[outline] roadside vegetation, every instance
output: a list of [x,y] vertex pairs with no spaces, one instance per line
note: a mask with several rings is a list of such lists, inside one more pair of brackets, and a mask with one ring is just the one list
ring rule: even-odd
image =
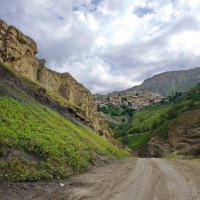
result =
[[116,147],[87,127],[79,123],[73,123],[67,120],[57,113],[49,108],[36,103],[17,100],[7,97],[1,96],[0,99],[0,173],[0,179],[4,179],[21,181],[28,180],[35,180],[67,177],[70,175],[85,171],[89,166],[89,164],[96,162],[101,156],[104,160],[109,159],[120,158],[127,155],[128,153]]
[[[133,111],[130,107],[125,105],[118,107],[111,105],[113,104],[108,104],[110,105],[102,106],[103,107],[98,106],[97,109],[99,112],[103,113],[105,117],[106,117],[109,123],[110,128],[113,130],[115,136],[119,135],[124,134],[126,135],[126,131],[131,128],[131,123],[130,123],[132,119]],[[109,118],[107,117],[108,115],[109,117]],[[111,119],[113,120],[110,120]]]
[[200,157],[188,156],[180,155],[175,152],[168,154],[164,156],[164,158],[169,159],[173,159],[188,160],[196,161],[200,162]]

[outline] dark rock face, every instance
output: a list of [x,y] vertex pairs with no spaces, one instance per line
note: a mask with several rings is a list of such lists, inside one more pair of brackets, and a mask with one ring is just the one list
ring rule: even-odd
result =
[[151,91],[159,94],[165,96],[171,95],[177,91],[180,92],[184,92],[188,90],[195,85],[200,82],[200,67],[192,69],[176,71],[166,72],[156,75],[151,78],[145,80],[141,85],[133,87],[127,90],[128,91],[135,91],[142,90],[142,89]]

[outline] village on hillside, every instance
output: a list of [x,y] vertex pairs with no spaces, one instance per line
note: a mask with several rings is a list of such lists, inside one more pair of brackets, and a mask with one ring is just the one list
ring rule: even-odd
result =
[[93,97],[94,101],[97,106],[103,107],[111,104],[112,105],[116,107],[120,107],[123,105],[125,105],[134,110],[139,110],[143,108],[152,104],[161,102],[164,98],[164,97],[158,94],[154,93],[150,91],[145,90],[141,90],[139,91],[135,91],[129,92],[123,91],[125,92],[114,92],[110,93],[107,95],[94,94]]

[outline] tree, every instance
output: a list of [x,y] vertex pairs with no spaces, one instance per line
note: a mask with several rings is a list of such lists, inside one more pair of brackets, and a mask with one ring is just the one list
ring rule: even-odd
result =
[[170,109],[167,113],[167,119],[170,120],[175,119],[176,118],[178,114],[177,109]]
[[125,118],[122,118],[122,122],[124,123],[125,122]]
[[157,128],[158,128],[158,124],[157,121],[153,121],[152,125],[151,126],[152,131],[153,130]]

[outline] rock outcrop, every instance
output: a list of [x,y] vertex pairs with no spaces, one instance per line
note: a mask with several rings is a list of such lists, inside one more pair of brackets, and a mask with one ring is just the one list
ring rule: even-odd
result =
[[35,82],[39,83],[43,87],[48,90],[53,92],[65,98],[68,103],[72,105],[73,109],[77,110],[79,117],[83,116],[84,120],[88,121],[88,124],[100,133],[99,134],[112,141],[112,133],[107,124],[105,120],[97,111],[91,93],[84,86],[79,83],[68,73],[58,73],[49,69],[45,67],[45,59],[38,59],[36,56],[37,50],[37,46],[33,39],[29,37],[24,35],[23,33],[13,26],[8,26],[5,22],[0,20],[0,61],[7,63],[12,66],[14,70],[25,76]]
[[151,157],[161,157],[167,154],[174,152],[181,155],[185,155],[200,156],[200,126],[199,128],[200,120],[200,109],[189,111],[188,111],[181,114],[171,126],[169,127],[168,132],[167,138],[163,138],[159,135],[154,136],[148,143],[148,156]]
[[150,139],[150,141],[148,143],[148,150],[145,156],[150,157],[163,157],[168,154],[174,151],[174,150],[171,145],[158,135],[157,135]]
[[173,147],[175,149],[181,154],[186,155],[190,155],[199,156],[200,154],[200,126],[199,128],[200,120],[200,108],[196,110],[188,111],[184,113],[179,117],[177,118],[176,123],[171,126],[170,126],[168,134],[169,142]]

